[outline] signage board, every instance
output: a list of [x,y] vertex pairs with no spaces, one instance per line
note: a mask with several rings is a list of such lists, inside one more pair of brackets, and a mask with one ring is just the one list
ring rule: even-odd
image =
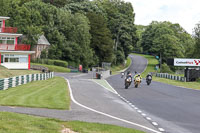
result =
[[200,59],[188,59],[178,58],[174,58],[174,66],[199,66],[200,68]]

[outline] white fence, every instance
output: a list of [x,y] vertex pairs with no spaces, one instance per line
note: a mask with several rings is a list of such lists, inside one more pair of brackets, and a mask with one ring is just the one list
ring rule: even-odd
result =
[[51,73],[44,73],[34,74],[24,75],[8,78],[0,79],[0,90],[5,90],[9,88],[18,86],[24,84],[34,81],[41,80],[45,80],[49,78],[53,78],[54,76],[54,72],[49,72]]

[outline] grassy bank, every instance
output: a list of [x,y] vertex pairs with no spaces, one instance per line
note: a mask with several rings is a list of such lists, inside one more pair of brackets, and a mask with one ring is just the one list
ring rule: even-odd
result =
[[113,66],[111,68],[112,74],[118,74],[119,72],[120,71],[127,68],[131,63],[131,57],[130,59],[128,56],[126,65],[122,65],[121,63],[121,65]]
[[144,132],[128,128],[121,127],[113,125],[103,124],[95,123],[91,123],[76,121],[70,121],[72,122],[67,122],[62,124],[66,126],[64,127],[69,127],[71,129],[80,133],[144,133]]
[[117,126],[102,124],[91,123],[74,121],[70,122],[64,122],[59,120],[47,118],[32,116],[21,114],[4,112],[0,112],[0,119],[1,117],[0,126],[0,132],[3,133],[61,133],[62,128],[63,130],[63,125],[77,132],[82,133],[145,133],[140,131],[121,127]]
[[9,89],[4,91],[0,91],[0,105],[18,106],[33,107],[45,108],[62,109],[69,109],[70,99],[66,81],[63,78],[59,77],[54,77],[54,78],[46,80],[32,82],[27,84],[23,85],[13,88],[9,88]]
[[36,73],[40,73],[40,71],[32,70],[10,70],[2,66],[0,66],[0,78],[5,78],[17,76],[22,75],[32,74]]
[[[156,81],[168,84],[182,87],[196,89],[200,89],[200,81],[196,82],[184,82],[172,80],[163,78],[155,77],[154,75],[153,80],[154,81]],[[137,55],[145,57],[148,61],[148,65],[146,69],[142,74],[142,77],[146,77],[146,75],[150,72],[156,72],[156,70],[154,68],[157,63],[158,65],[158,61],[157,58],[156,60],[154,56],[146,55],[139,54],[135,54],[133,55]]]
[[52,65],[42,64],[34,63],[30,63],[33,65],[38,65],[46,67],[51,71],[58,72],[64,72],[65,73],[70,72],[70,69],[68,68],[58,66]]

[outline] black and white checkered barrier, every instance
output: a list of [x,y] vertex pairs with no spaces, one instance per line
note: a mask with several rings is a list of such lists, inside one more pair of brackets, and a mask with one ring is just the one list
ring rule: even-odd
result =
[[28,83],[34,81],[41,80],[45,80],[49,78],[53,78],[54,76],[54,72],[49,72],[51,73],[44,73],[34,74],[24,75],[8,78],[0,79],[0,90],[5,90],[12,87],[16,87],[16,86]]
[[165,78],[173,80],[178,80],[179,81],[186,82],[186,78],[185,77],[177,76],[166,73],[156,73],[156,77]]

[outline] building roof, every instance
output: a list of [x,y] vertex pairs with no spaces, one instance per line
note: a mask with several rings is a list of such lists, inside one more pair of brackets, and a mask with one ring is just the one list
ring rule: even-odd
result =
[[50,44],[44,35],[41,35],[38,40],[38,41],[37,45],[38,44],[50,45]]
[[0,16],[0,20],[6,20],[11,18],[9,17]]
[[3,37],[18,37],[23,35],[21,34],[9,33],[0,33],[0,36]]
[[4,50],[0,50],[0,53],[5,53],[6,55],[6,53],[19,54],[32,54],[36,52],[34,51],[12,51]]

